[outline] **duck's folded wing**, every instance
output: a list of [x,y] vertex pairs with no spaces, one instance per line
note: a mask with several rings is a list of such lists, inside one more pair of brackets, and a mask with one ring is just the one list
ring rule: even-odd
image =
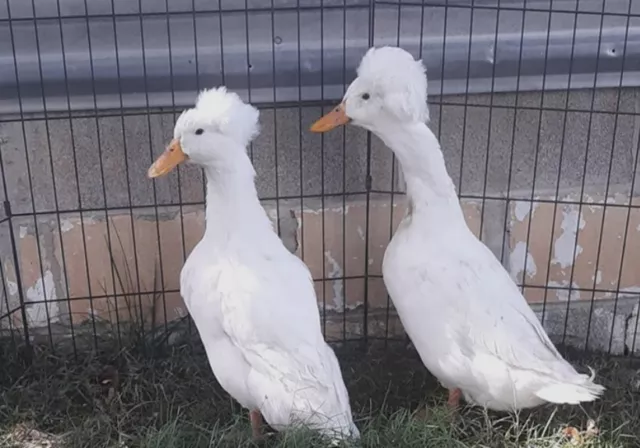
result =
[[549,338],[536,316],[507,272],[489,249],[480,242],[464,255],[464,262],[455,268],[448,266],[441,266],[437,273],[429,273],[438,276],[440,284],[456,285],[455,287],[443,288],[443,302],[458,309],[464,321],[458,324],[459,341],[461,346],[470,353],[483,352],[494,356],[512,366],[531,370],[546,374],[556,374],[565,369],[572,369],[559,353]]
[[223,328],[258,375],[274,384],[264,384],[265,390],[272,386],[283,394],[289,394],[296,399],[305,402],[304,406],[319,411],[330,409],[340,411],[349,410],[348,398],[338,363],[333,352],[326,344],[322,335],[319,313],[313,284],[308,270],[302,262],[296,258],[286,261],[290,264],[286,270],[281,265],[276,269],[248,273],[241,283],[234,287],[233,298],[223,299]]

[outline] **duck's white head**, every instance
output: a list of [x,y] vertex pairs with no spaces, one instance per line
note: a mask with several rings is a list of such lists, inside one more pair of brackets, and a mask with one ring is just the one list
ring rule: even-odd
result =
[[148,176],[152,178],[161,176],[168,173],[178,165],[186,161],[206,167],[213,167],[219,169],[235,169],[240,159],[246,159],[246,147],[259,131],[258,123],[259,113],[256,108],[243,102],[236,93],[227,91],[224,86],[209,90],[203,90],[199,95],[195,107],[182,112],[175,125],[173,139],[165,151],[148,170]]
[[421,60],[416,61],[410,53],[398,47],[369,48],[357,70],[357,77],[349,86],[341,104],[313,124],[311,128],[311,132],[325,132],[349,122],[372,131],[387,126],[416,122],[426,123],[429,119],[427,100],[427,81],[425,68]]

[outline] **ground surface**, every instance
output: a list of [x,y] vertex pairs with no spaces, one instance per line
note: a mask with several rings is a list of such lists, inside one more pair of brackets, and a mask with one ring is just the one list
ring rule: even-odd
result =
[[[30,368],[5,355],[0,370],[0,447],[38,448],[85,447],[155,447],[159,448],[196,447],[252,447],[247,415],[219,388],[200,349],[185,346],[161,357],[152,358],[126,351],[75,358],[38,351]],[[460,447],[640,447],[640,371],[627,361],[606,360],[597,357],[581,358],[577,365],[590,365],[598,370],[598,379],[609,388],[603,400],[583,407],[545,407],[515,416],[485,413],[477,409],[465,409],[453,420],[444,408],[445,394],[425,370],[415,353],[400,342],[385,347],[374,347],[366,351],[351,346],[337,349],[365,447]],[[326,442],[304,433],[271,435],[263,447],[302,447],[327,446]]]

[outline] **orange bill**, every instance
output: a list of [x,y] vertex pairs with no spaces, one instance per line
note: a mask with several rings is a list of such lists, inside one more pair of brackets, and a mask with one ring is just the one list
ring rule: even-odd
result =
[[148,170],[148,178],[154,178],[162,176],[168,173],[178,165],[186,160],[187,158],[182,149],[179,140],[173,139],[162,155],[158,157]]
[[350,118],[346,115],[344,103],[342,103],[333,109],[333,110],[326,114],[314,123],[310,128],[311,132],[317,133],[321,133],[329,131],[339,126],[344,125],[350,122]]

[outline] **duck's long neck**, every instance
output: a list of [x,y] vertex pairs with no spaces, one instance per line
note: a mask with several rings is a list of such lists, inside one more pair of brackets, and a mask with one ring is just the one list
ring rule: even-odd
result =
[[389,126],[375,130],[379,137],[391,148],[398,159],[404,174],[408,195],[411,202],[413,216],[438,214],[441,218],[452,219],[464,219],[453,182],[448,174],[442,152],[438,140],[425,123],[417,123]]
[[231,240],[234,235],[243,238],[270,238],[269,234],[277,237],[273,231],[273,226],[259,200],[254,181],[255,172],[248,158],[242,161],[241,166],[232,169],[210,166],[203,168],[207,181],[206,194],[206,223],[205,238],[218,240],[226,243]]

